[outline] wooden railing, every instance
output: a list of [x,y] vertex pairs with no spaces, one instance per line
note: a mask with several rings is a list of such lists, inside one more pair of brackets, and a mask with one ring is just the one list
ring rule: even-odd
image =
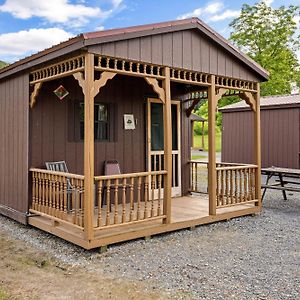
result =
[[30,212],[49,216],[54,220],[75,225],[81,229],[83,229],[84,200],[84,176],[68,173],[58,172],[41,169],[31,168],[30,171],[32,175],[32,202]]
[[109,176],[96,176],[95,179],[97,195],[96,200],[97,211],[96,216],[95,229],[101,229],[113,226],[118,226],[128,224],[132,224],[152,220],[166,218],[163,214],[163,193],[162,189],[165,175],[167,172],[163,170],[161,171],[146,172],[140,173],[124,174]]
[[216,168],[217,186],[217,200],[216,207],[219,208],[238,205],[257,201],[255,193],[255,175],[257,171],[257,165],[243,165],[238,166],[222,166]]
[[207,167],[208,163],[207,162],[199,161],[189,161],[190,167],[190,192],[203,193],[207,193]]
[[[178,150],[172,150],[172,187],[176,187],[180,186],[181,182],[181,178],[180,177],[181,173],[179,171],[180,166],[179,165],[179,159],[180,159]],[[164,151],[162,150],[159,150],[155,151],[151,151],[150,167],[151,171],[159,171],[164,169]]]

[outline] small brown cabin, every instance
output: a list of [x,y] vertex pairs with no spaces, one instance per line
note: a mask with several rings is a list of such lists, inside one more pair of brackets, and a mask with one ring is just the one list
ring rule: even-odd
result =
[[[300,94],[285,95],[261,97],[261,145],[262,167],[269,167],[274,166],[286,168],[300,168],[300,101]],[[224,107],[219,111],[222,111],[222,161],[237,163],[253,163],[253,157],[251,157],[251,150],[253,147],[253,120],[251,112],[245,102],[243,101]]]
[[[89,249],[117,242],[255,213],[261,210],[259,173],[260,166],[259,83],[268,79],[268,73],[197,18],[184,20],[95,32],[83,34],[12,64],[0,71],[0,212],[23,223],[27,223]],[[215,116],[218,99],[233,93],[238,95],[250,105],[255,120],[253,155],[255,159],[252,165],[216,164],[215,153]],[[196,161],[190,161],[191,137],[191,111],[203,97],[209,102],[209,135],[208,196],[198,194],[199,172],[202,165]],[[110,160],[118,161],[118,171],[113,174],[105,171],[105,167]],[[46,168],[46,163],[54,163],[63,162],[64,168],[59,171]],[[195,91],[199,98],[190,100],[186,96]]]

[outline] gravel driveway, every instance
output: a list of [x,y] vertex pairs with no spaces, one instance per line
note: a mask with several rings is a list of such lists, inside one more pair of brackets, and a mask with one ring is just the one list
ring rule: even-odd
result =
[[85,267],[90,271],[114,278],[120,278],[145,283],[150,290],[161,289],[172,295],[173,299],[300,299],[300,203],[299,194],[288,195],[288,201],[281,200],[281,193],[276,191],[268,191],[265,198],[263,212],[260,216],[238,218],[227,221],[199,227],[192,231],[185,230],[153,237],[150,241],[138,240],[111,246],[106,253],[102,254],[96,251],[87,251],[33,228],[25,227],[6,218],[0,216],[0,230],[15,238],[23,240],[38,251],[43,251],[62,262],[74,266]]

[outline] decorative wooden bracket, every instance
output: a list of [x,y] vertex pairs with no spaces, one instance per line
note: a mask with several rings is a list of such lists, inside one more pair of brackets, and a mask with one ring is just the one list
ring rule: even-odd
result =
[[152,86],[154,91],[158,94],[159,98],[163,103],[164,105],[165,103],[165,90],[159,86],[158,81],[157,79],[150,77],[144,77],[148,84]]
[[79,86],[81,86],[82,89],[84,94],[85,94],[85,80],[82,72],[76,72],[78,73],[74,73],[73,76],[78,82]]
[[196,99],[194,99],[190,107],[186,109],[186,116],[189,117],[190,117],[190,116],[192,112],[196,106],[200,101],[202,99],[198,98]]
[[43,82],[39,82],[34,85],[34,89],[30,97],[30,108],[33,108],[34,104],[35,105],[37,97],[41,88]]
[[244,92],[239,95],[239,97],[243,100],[249,105],[252,110],[252,111],[256,112],[256,102],[254,97],[252,93],[250,92]]
[[[93,88],[93,96],[95,97],[99,92],[102,87],[106,85],[107,81],[113,78],[117,73],[105,71],[101,73],[100,79],[94,81]],[[73,76],[78,82],[82,89],[84,94],[86,94],[86,83],[84,78],[83,73],[79,72],[75,73],[74,72]]]
[[218,88],[216,89],[215,100],[215,111],[217,108],[218,102],[223,96],[224,95],[225,95],[228,90],[227,88]]
[[106,85],[107,81],[112,79],[117,73],[110,72],[104,71],[105,72],[101,73],[101,76],[99,80],[95,80],[94,83],[94,97],[98,94],[101,88]]

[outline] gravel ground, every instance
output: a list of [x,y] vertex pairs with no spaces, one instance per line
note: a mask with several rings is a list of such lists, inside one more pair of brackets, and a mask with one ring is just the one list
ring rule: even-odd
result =
[[162,289],[177,294],[172,299],[300,299],[300,230],[299,226],[300,208],[299,194],[288,194],[288,201],[282,200],[281,192],[275,191],[268,191],[264,201],[264,210],[259,216],[238,218],[227,221],[199,227],[192,231],[184,230],[153,237],[150,241],[137,240],[110,246],[107,252],[101,255],[97,250],[87,251],[36,229],[23,226],[4,217],[0,217],[0,229],[13,237],[24,241],[39,251],[43,251],[64,263],[74,266],[83,266],[91,271],[98,272],[113,278],[123,278],[139,282],[147,283],[150,289]]

